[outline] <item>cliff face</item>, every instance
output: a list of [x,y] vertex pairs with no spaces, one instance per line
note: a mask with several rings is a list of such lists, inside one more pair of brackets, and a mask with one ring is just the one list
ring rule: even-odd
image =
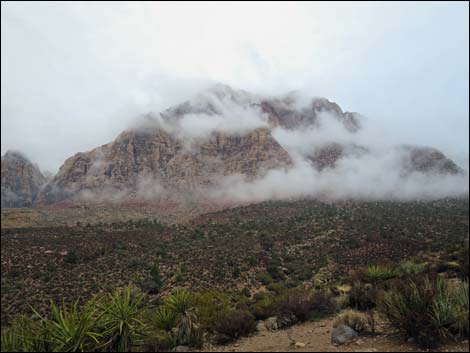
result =
[[58,174],[46,187],[41,194],[40,202],[56,202],[72,197],[82,190],[98,191],[107,188],[111,190],[138,192],[146,192],[138,189],[142,185],[147,185],[146,181],[155,182],[168,189],[183,191],[190,191],[197,188],[216,184],[221,177],[236,174],[240,174],[250,178],[261,175],[268,169],[288,167],[292,162],[288,154],[271,135],[269,130],[261,128],[243,135],[228,135],[216,131],[207,139],[192,142],[189,146],[158,127],[144,131],[134,130],[125,131],[113,142],[95,149],[87,153],[79,153],[65,161]]
[[438,174],[456,174],[461,173],[464,171],[441,152],[435,148],[419,146],[406,145],[401,147],[404,153],[403,158],[403,165],[404,173],[416,172]]
[[344,125],[347,130],[351,132],[356,132],[360,127],[359,119],[360,117],[357,113],[349,112],[343,112],[341,108],[335,103],[323,98],[314,98],[304,107],[298,107],[296,101],[289,96],[277,99],[270,99],[262,100],[260,104],[263,112],[267,114],[271,126],[280,127],[291,130],[304,128],[317,125],[321,115],[327,113],[330,118],[334,118]]
[[7,152],[1,159],[1,207],[31,207],[35,201],[40,190],[46,180],[37,167],[32,164],[25,156],[18,152]]
[[[206,190],[223,182],[224,177],[236,175],[248,181],[261,177],[270,170],[295,168],[294,158],[298,158],[297,153],[285,145],[287,151],[270,133],[276,129],[295,133],[300,132],[309,134],[322,126],[324,121],[331,119],[339,123],[340,130],[344,130],[352,142],[335,142],[335,136],[328,136],[332,142],[317,145],[316,149],[302,156],[319,172],[336,167],[341,159],[352,157],[353,161],[371,152],[368,147],[356,143],[357,131],[361,129],[360,117],[357,113],[345,112],[335,103],[323,98],[316,98],[302,101],[294,93],[276,97],[263,97],[243,91],[236,91],[227,86],[219,85],[213,89],[200,95],[196,98],[156,114],[148,114],[143,123],[120,134],[114,141],[84,153],[78,153],[66,160],[55,177],[39,192],[39,185],[44,182],[44,178],[30,169],[24,171],[19,167],[10,167],[4,182],[2,157],[2,208],[9,193],[21,194],[21,200],[40,203],[50,203],[76,199],[77,197],[120,198],[145,198],[163,190],[172,195],[188,195]],[[416,172],[434,174],[455,174],[463,171],[439,151],[429,148],[404,145],[399,152],[402,157],[401,167],[404,176]]]

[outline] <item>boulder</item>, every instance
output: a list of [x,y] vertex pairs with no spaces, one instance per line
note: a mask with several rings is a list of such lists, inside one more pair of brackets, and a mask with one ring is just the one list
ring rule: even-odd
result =
[[334,328],[331,334],[331,341],[336,344],[341,345],[351,342],[359,337],[358,333],[350,327],[345,325],[339,325],[338,327]]
[[271,317],[267,319],[266,319],[264,323],[265,326],[268,331],[274,331],[278,329],[278,318],[276,317]]

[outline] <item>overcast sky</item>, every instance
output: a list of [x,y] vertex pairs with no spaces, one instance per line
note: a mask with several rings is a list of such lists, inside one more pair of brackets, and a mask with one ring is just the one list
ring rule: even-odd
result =
[[108,142],[128,126],[138,114],[161,110],[179,102],[216,82],[262,94],[276,94],[296,89],[313,96],[323,96],[335,101],[345,110],[357,111],[380,123],[397,141],[433,145],[460,161],[468,157],[469,133],[469,6],[467,2],[449,3],[279,3],[219,4],[177,3],[15,3],[6,1],[1,3],[1,153],[13,149],[22,151],[43,169],[55,172],[67,157]]

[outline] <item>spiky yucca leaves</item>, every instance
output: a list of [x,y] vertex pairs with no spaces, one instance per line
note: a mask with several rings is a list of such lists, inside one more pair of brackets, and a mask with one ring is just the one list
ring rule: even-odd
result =
[[459,285],[455,290],[455,302],[453,315],[454,315],[456,321],[455,326],[456,331],[462,339],[463,338],[468,339],[469,335],[469,286],[468,282],[464,282]]
[[103,335],[106,341],[105,346],[109,349],[114,351],[123,352],[129,351],[132,346],[139,345],[146,334],[146,325],[141,319],[142,313],[145,308],[144,300],[145,294],[134,288],[129,286],[121,290],[118,290],[113,293],[108,295],[107,298],[100,303],[100,308],[103,312],[101,323],[103,330]]
[[387,267],[379,265],[372,265],[367,267],[366,271],[364,273],[365,280],[370,283],[375,284],[375,285],[383,281],[387,280],[396,276],[396,272],[391,269]]
[[160,330],[166,331],[170,331],[174,328],[176,324],[177,316],[175,312],[169,308],[167,307],[160,307],[153,315],[152,320],[154,324],[155,327]]
[[[165,309],[160,309],[159,314],[154,316],[154,324],[162,326],[165,326],[164,333],[167,342],[171,341],[178,345],[195,346],[200,346],[202,343],[202,333],[198,323],[196,311],[194,304],[194,299],[191,293],[184,289],[179,289],[165,299],[163,307]],[[173,327],[169,328],[172,323]]]
[[463,288],[454,288],[446,281],[440,277],[434,278],[425,277],[422,281],[410,281],[400,284],[385,294],[378,308],[394,327],[407,336],[414,338],[420,346],[428,348],[435,348],[450,338],[456,338],[458,334],[465,336],[465,327],[468,327],[468,287],[465,283]]
[[252,305],[251,310],[253,314],[254,314],[256,319],[261,320],[265,319],[273,315],[275,307],[275,303],[274,298],[270,295],[263,295],[263,297],[255,303]]
[[1,352],[33,352],[48,351],[49,349],[45,335],[46,334],[40,322],[37,322],[25,316],[20,316],[14,321],[10,327],[2,332],[1,339]]
[[48,347],[47,351],[62,352],[82,352],[93,351],[98,347],[103,336],[99,329],[99,323],[101,316],[98,310],[95,300],[91,300],[85,304],[82,308],[79,308],[79,300],[77,300],[69,308],[64,304],[60,307],[51,301],[51,313],[50,318],[43,317],[33,309],[35,313],[39,318],[41,327],[40,332],[43,334],[42,339],[43,343]]
[[397,269],[396,273],[401,277],[408,277],[416,275],[423,272],[426,268],[426,263],[416,263],[410,260],[408,260],[400,263]]

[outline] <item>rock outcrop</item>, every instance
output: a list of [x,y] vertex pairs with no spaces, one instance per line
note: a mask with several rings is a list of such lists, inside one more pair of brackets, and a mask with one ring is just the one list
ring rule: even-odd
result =
[[168,189],[189,192],[198,188],[217,184],[221,177],[237,174],[250,178],[261,175],[269,169],[289,167],[292,162],[288,154],[271,135],[268,129],[260,128],[243,135],[228,135],[221,132],[214,132],[208,139],[196,140],[189,145],[173,136],[159,127],[144,130],[135,129],[123,132],[115,141],[86,153],[79,153],[65,161],[58,174],[44,189],[40,198],[41,202],[57,202],[74,196],[84,189],[98,193],[103,189],[114,193],[118,191],[145,192],[140,186],[159,184]]
[[429,174],[448,174],[455,175],[463,172],[463,170],[441,152],[435,148],[419,146],[406,145],[401,147],[403,154],[403,170],[406,175],[413,172],[419,172]]
[[40,190],[46,181],[45,177],[41,173],[38,167],[32,164],[24,155],[19,152],[14,152],[10,151],[1,157],[1,207],[31,207],[35,201]]

